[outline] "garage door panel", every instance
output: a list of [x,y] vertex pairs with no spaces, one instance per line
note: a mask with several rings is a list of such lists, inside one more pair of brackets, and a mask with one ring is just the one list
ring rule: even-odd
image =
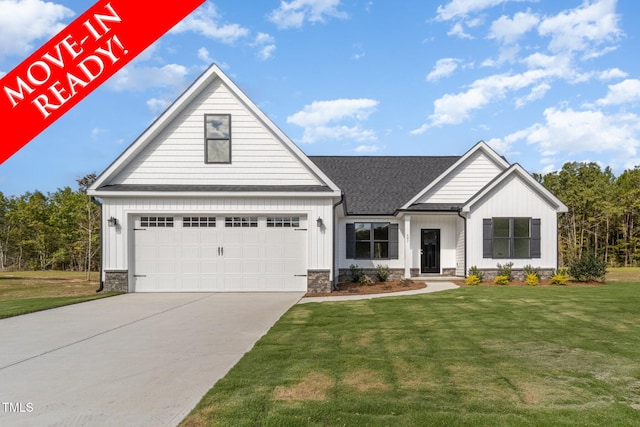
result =
[[140,227],[140,219],[137,217],[136,228],[145,228],[134,232],[134,276],[134,280],[133,291],[299,291],[306,290],[306,231],[297,231],[290,227],[268,228],[264,217],[259,218],[257,227],[235,226],[226,228],[224,218],[197,224],[192,220],[189,227],[183,227],[183,221],[180,216],[175,216],[172,227]]

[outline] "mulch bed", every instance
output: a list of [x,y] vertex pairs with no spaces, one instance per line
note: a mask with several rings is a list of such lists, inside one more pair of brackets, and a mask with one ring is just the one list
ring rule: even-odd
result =
[[[603,286],[607,284],[604,282],[597,282],[593,281],[589,282],[580,282],[568,281],[566,285],[552,285],[549,280],[541,280],[537,286],[541,286],[544,287],[548,286],[559,287],[592,287]],[[531,286],[522,281],[517,281],[513,280],[507,285],[498,285],[491,281],[487,281],[481,282],[478,286],[495,286],[499,287],[510,286]],[[463,280],[453,280],[452,282],[459,286],[467,286]]]
[[425,282],[420,281],[402,280],[391,280],[384,282],[377,282],[371,285],[361,285],[358,283],[349,282],[341,283],[338,286],[339,290],[328,293],[306,293],[306,297],[336,296],[359,295],[387,293],[412,290],[425,288],[426,286]]

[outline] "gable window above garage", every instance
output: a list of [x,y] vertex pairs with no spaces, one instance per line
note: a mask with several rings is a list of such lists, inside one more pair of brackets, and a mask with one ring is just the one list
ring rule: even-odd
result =
[[231,163],[231,114],[205,114],[205,163],[210,163],[214,164],[218,163]]

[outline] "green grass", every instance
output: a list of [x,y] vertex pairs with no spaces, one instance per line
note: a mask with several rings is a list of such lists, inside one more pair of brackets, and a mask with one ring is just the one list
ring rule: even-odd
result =
[[442,293],[349,302],[319,303],[294,306],[222,380],[218,381],[181,425],[186,426],[472,426],[640,426],[640,283],[616,282],[612,285],[581,287],[468,287]]
[[98,294],[95,292],[99,285],[97,273],[93,273],[90,281],[85,281],[85,273],[52,271],[43,272],[0,272],[0,319],[92,300],[117,295],[117,293],[102,293]]

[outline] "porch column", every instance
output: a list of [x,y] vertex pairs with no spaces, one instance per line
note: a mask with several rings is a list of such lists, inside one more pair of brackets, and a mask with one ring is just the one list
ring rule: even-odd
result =
[[405,246],[404,255],[404,278],[410,278],[411,274],[412,254],[410,242],[411,230],[411,216],[407,215],[404,218],[404,231],[405,237],[404,242]]

